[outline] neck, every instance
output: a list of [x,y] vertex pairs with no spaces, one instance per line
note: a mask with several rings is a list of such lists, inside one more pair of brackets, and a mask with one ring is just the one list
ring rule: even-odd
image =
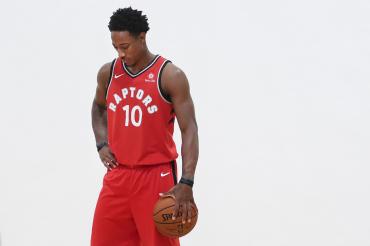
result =
[[148,50],[146,50],[141,57],[136,63],[131,66],[129,66],[130,70],[134,73],[138,73],[137,72],[143,69],[154,59],[155,55],[153,54]]

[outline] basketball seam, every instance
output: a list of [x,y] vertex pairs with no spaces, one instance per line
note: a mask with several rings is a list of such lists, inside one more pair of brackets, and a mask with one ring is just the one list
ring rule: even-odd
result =
[[154,214],[152,215],[154,216],[158,214],[160,212],[168,208],[175,206],[176,205],[171,205],[169,206],[164,208],[158,211]]

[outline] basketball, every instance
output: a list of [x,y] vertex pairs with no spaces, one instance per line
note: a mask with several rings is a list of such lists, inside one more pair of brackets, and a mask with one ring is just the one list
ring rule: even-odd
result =
[[157,230],[162,234],[168,237],[181,237],[187,234],[193,229],[196,224],[198,216],[197,210],[192,205],[192,211],[191,220],[190,224],[187,220],[185,224],[182,223],[182,216],[180,212],[176,220],[171,220],[174,212],[175,200],[171,197],[166,197],[158,200],[154,208],[153,213],[153,217]]

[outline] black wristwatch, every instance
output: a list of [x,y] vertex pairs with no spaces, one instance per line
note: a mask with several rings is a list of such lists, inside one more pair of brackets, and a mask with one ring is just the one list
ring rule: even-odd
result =
[[185,184],[191,187],[193,187],[194,181],[189,179],[186,179],[182,177],[181,178],[179,182],[180,183]]
[[104,142],[99,143],[96,145],[98,153],[104,146],[108,145],[108,143],[104,141]]

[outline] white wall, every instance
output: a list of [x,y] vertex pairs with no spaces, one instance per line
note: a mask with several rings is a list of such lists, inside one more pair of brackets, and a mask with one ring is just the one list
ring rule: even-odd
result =
[[[107,27],[110,16],[115,9],[131,5],[144,11],[148,16],[151,29],[148,34],[148,43],[151,50],[167,57],[184,70],[189,78],[199,126],[200,142],[200,155],[194,192],[200,213],[197,228],[182,240],[183,245],[304,246],[354,245],[363,246],[370,244],[370,182],[369,178],[370,116],[370,47],[370,2],[357,0],[351,1],[318,0],[308,1],[269,0],[255,1],[103,1],[41,0],[29,1],[13,0],[0,3],[0,51],[1,79],[0,102],[3,108],[0,124],[1,143],[0,186],[0,229],[2,246],[47,246],[88,245],[94,208],[105,170],[97,155],[90,120],[90,108],[96,85],[96,72],[101,65],[115,57]],[[177,127],[175,136],[179,152],[181,140]]]

